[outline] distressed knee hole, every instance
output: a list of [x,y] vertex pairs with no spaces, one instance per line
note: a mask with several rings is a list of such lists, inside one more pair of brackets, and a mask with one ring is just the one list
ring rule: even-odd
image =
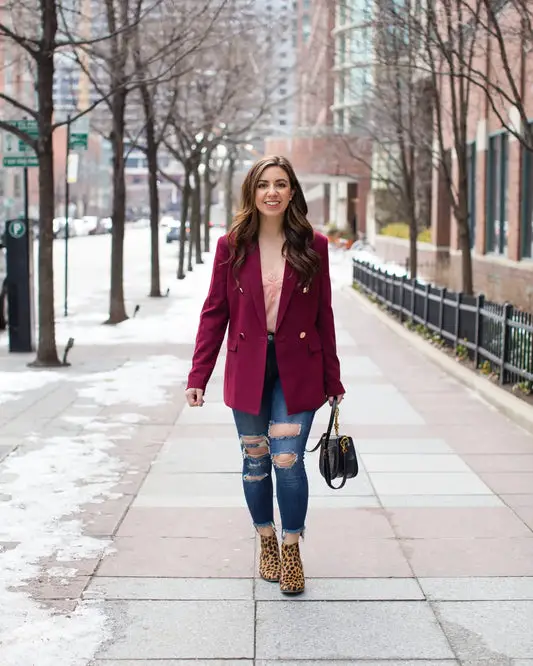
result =
[[251,482],[257,482],[261,481],[269,475],[265,473],[261,475],[257,475],[247,474],[243,477],[244,481]]
[[249,457],[258,458],[265,456],[269,453],[269,446],[268,439],[263,435],[259,436],[242,436],[241,441],[246,453]]
[[272,423],[269,428],[269,436],[275,438],[285,438],[296,437],[300,435],[301,431],[301,425],[296,423]]
[[297,455],[293,453],[288,453],[284,454],[280,454],[273,456],[273,462],[276,467],[281,468],[288,468],[292,467],[295,463],[297,459]]

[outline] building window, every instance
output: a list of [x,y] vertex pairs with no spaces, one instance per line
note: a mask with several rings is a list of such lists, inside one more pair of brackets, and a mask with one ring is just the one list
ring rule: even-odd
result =
[[522,213],[521,254],[523,258],[533,258],[533,151],[524,148],[524,153],[522,177],[522,202],[523,200]]
[[311,34],[311,24],[309,15],[304,15],[302,19],[302,30],[304,44],[308,42]]
[[468,213],[468,219],[470,242],[470,248],[474,247],[475,242],[476,220],[476,143],[475,141],[467,145],[467,191]]
[[508,155],[508,136],[505,132],[489,138],[487,181],[487,252],[505,255],[507,250],[507,233],[508,229],[507,214]]
[[279,125],[282,126],[286,126],[287,123],[285,119],[280,119],[279,121]]

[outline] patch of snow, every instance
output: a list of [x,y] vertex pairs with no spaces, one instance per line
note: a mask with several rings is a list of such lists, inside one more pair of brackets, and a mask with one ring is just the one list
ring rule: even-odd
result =
[[77,569],[73,568],[52,567],[48,569],[47,568],[46,573],[52,578],[63,578],[61,579],[75,578],[77,573]]
[[[110,489],[119,481],[125,466],[110,454],[114,444],[100,434],[85,433],[76,437],[48,437],[40,449],[11,455],[4,463],[5,476],[1,488],[11,498],[0,502],[0,540],[18,543],[15,547],[0,554],[0,607],[10,611],[3,614],[0,630],[1,666],[56,666],[63,663],[72,666],[86,666],[103,642],[109,638],[109,622],[100,607],[82,602],[70,615],[55,614],[49,609],[40,606],[25,589],[26,583],[40,574],[40,561],[49,558],[69,562],[83,558],[101,558],[112,542],[83,535],[81,520],[68,517],[79,513],[83,505],[97,501],[110,495]],[[72,568],[51,567],[51,574],[66,580],[74,575]]]
[[10,372],[4,371],[0,372],[0,404],[19,398],[23,392],[39,389],[50,383],[58,381],[64,376],[58,372],[42,370],[36,371],[35,370],[23,371],[19,370],[15,372]]
[[188,371],[190,363],[179,359],[173,356],[162,355],[149,357],[143,361],[129,361],[119,368],[112,371],[70,378],[70,381],[89,383],[91,384],[78,389],[79,396],[89,399],[100,405],[110,406],[125,403],[131,403],[145,407],[155,406],[164,402],[167,395],[165,387],[174,385],[183,379]]

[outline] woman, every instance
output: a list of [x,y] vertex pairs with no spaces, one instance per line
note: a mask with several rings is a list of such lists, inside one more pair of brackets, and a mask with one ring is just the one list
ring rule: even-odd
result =
[[[243,182],[241,207],[228,234],[218,242],[209,292],[202,311],[186,396],[190,407],[203,406],[205,389],[212,372],[229,322],[223,401],[232,409],[243,452],[243,482],[245,498],[255,527],[260,534],[261,546],[259,573],[266,580],[279,582],[283,594],[303,593],[305,581],[299,550],[299,537],[303,536],[308,503],[308,483],[304,465],[304,452],[315,412],[327,400],[342,399],[344,393],[337,354],[331,298],[327,239],[314,231],[307,219],[307,204],[291,164],[283,156],[260,159],[251,169]],[[281,558],[274,523],[272,465],[275,469],[278,504],[282,523]]]

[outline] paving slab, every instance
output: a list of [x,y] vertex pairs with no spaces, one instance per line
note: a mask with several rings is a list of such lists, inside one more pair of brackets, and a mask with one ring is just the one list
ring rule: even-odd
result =
[[480,476],[493,492],[500,494],[523,494],[533,492],[533,472],[488,473],[482,472]]
[[295,603],[311,601],[322,601],[326,602],[341,601],[413,601],[424,600],[425,596],[415,579],[403,578],[376,578],[372,579],[340,578],[308,578],[304,594],[294,597],[288,597],[281,595],[277,586],[259,579],[255,582],[255,599],[262,601],[273,601],[289,603]]
[[254,584],[253,579],[203,578],[196,578],[130,577],[98,577],[93,579],[82,596],[87,599],[128,600],[252,600],[254,596]]
[[471,494],[480,495],[490,495],[492,491],[477,475],[472,472],[459,473],[451,472],[427,472],[423,474],[404,472],[391,473],[371,472],[370,477],[372,482],[380,496],[389,495],[467,495]]
[[514,454],[472,455],[468,454],[462,456],[463,460],[474,470],[478,473],[483,472],[499,473],[518,472],[522,473],[527,472],[533,472],[533,454]]
[[211,507],[205,508],[154,508],[136,507],[130,509],[121,524],[117,532],[117,536],[125,537],[130,536],[149,539],[156,537],[206,538],[219,539],[230,535],[236,538],[252,538],[255,533],[248,510],[244,508],[236,508],[232,509]]
[[253,576],[255,544],[253,538],[239,539],[229,535],[223,539],[189,538],[158,538],[146,539],[142,537],[120,537],[114,540],[114,552],[103,559],[96,573],[97,576],[141,576],[152,577],[156,574],[161,577],[193,578],[191,577],[242,578]]
[[533,601],[533,577],[476,577],[474,578],[419,578],[418,582],[428,599],[433,601],[491,601],[524,600]]
[[329,538],[325,539],[323,533],[311,531],[305,538],[305,542],[301,548],[306,575],[313,577],[345,578],[349,577],[364,578],[398,577],[403,578],[413,576],[412,571],[398,541],[394,539],[360,538],[354,533],[342,540],[337,539],[333,542]]
[[498,496],[493,494],[449,495],[442,494],[426,495],[422,494],[418,495],[409,494],[411,495],[380,495],[380,503],[384,508],[406,507],[461,507],[465,508],[478,507],[501,507],[505,505]]
[[272,602],[257,602],[256,655],[257,659],[292,659],[297,643],[299,658],[328,660],[347,659],[453,659],[454,655],[427,602],[318,602],[300,603],[296,614],[291,604]]
[[399,538],[418,539],[447,538],[459,537],[466,538],[485,538],[524,537],[533,536],[530,529],[508,507],[444,508],[413,507],[389,509],[388,515],[395,532]]
[[403,540],[403,547],[413,571],[417,577],[525,576],[533,576],[533,538],[517,538],[485,538],[481,539],[463,538],[425,539]]
[[117,636],[112,645],[103,649],[97,654],[97,658],[146,660],[153,659],[251,659],[254,655],[254,606],[252,601],[136,601],[109,601],[104,604],[104,610],[116,627]]
[[[353,425],[421,425],[425,423],[420,414],[412,407],[408,401],[396,387],[390,384],[378,384],[362,386],[347,386],[345,399],[341,405],[340,423],[344,426]],[[325,404],[315,415],[315,421],[326,423],[331,409]]]
[[401,453],[389,453],[384,454],[368,453],[362,453],[361,458],[368,473],[400,473],[404,472],[415,473],[426,473],[430,472],[435,473],[460,472],[471,473],[471,469],[464,463],[460,456],[453,453],[444,455],[420,453],[413,454]]
[[515,663],[503,660],[532,658],[533,652],[533,633],[531,629],[531,619],[533,615],[533,601],[476,601],[472,602],[437,602],[433,604],[435,612],[457,657],[461,660],[476,660],[492,664],[499,664],[498,659],[506,663]]
[[405,437],[391,438],[387,439],[378,437],[374,438],[367,438],[358,436],[359,428],[355,435],[355,443],[357,451],[361,454],[369,454],[373,455],[384,454],[396,454],[400,455],[415,454],[423,454],[427,455],[432,454],[440,455],[445,454],[453,454],[454,452],[452,448],[444,439],[419,437],[413,436],[409,438]]

